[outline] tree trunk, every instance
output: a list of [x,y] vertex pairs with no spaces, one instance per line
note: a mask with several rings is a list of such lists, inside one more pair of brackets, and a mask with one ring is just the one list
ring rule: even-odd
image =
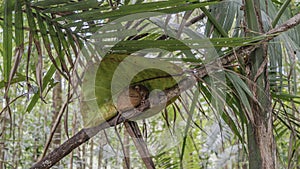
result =
[[130,166],[130,150],[129,139],[129,135],[125,127],[124,128],[124,144],[125,150],[124,155],[125,155],[123,159],[123,167],[124,169],[128,169],[126,163]]
[[[72,136],[74,136],[76,131],[76,127],[77,117],[75,112],[73,117],[72,124]],[[74,157],[73,159],[74,153],[74,151],[72,151],[70,155],[70,162],[69,169],[73,169],[73,165]]]
[[[54,87],[53,92],[53,102],[52,107],[53,111],[52,122],[53,123],[52,126],[53,126],[55,122],[58,117],[60,110],[62,106],[62,92],[61,77],[59,73],[57,71],[55,74],[55,80],[59,83]],[[61,122],[60,122],[57,127],[53,136],[52,149],[58,148],[61,143]],[[52,167],[55,168],[59,168],[59,163]],[[66,118],[65,120],[67,120]]]
[[7,115],[6,110],[0,117],[1,124],[1,128],[0,143],[0,169],[4,169],[5,167],[5,158],[6,148],[7,150],[5,142],[6,138],[6,123],[7,119],[6,118],[6,113]]
[[[249,119],[247,127],[248,148],[249,154],[249,169],[276,169],[276,152],[274,139],[273,132],[272,109],[270,91],[268,78],[267,63],[268,63],[267,56],[267,45],[262,45],[251,53],[248,60],[246,64],[246,73],[249,80],[248,85],[253,94],[256,99],[250,99],[251,110],[247,114],[249,115]],[[245,13],[246,23],[249,30],[246,30],[247,36],[254,34],[248,32],[258,32],[263,33],[263,28],[261,16],[260,1],[258,0],[245,0]]]
[[98,160],[98,169],[101,169],[102,165],[103,153],[103,148],[102,144],[99,144]]
[[[7,160],[5,158],[8,149],[7,148],[7,128],[8,130],[7,126],[9,121],[9,109],[7,109],[1,114],[0,115],[0,149],[0,169],[4,169],[8,166],[6,164]],[[5,107],[9,102],[9,97],[6,96],[2,101],[5,103],[3,107]],[[2,106],[1,108],[0,110],[2,110]]]
[[93,152],[94,148],[94,143],[92,138],[90,141],[90,154],[89,161],[90,159],[89,164],[89,168],[92,169],[93,167],[93,163],[94,155],[93,157],[94,153],[93,155],[94,150]]

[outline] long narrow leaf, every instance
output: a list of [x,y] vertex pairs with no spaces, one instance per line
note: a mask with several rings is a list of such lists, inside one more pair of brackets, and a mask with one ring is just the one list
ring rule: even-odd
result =
[[[52,53],[52,50],[49,38],[47,32],[46,25],[45,27],[44,22],[42,18],[38,13],[37,15],[37,19],[38,25],[40,29],[42,37],[44,44],[45,47],[49,56],[49,57],[53,64],[60,73],[62,75],[66,78],[66,77],[63,72],[64,71],[60,70],[59,66],[58,66],[60,62],[56,62],[54,57]],[[57,54],[60,55],[60,53]]]
[[117,10],[110,11],[103,13],[103,10],[97,10],[97,9],[90,11],[68,15],[54,19],[58,21],[65,20],[81,20],[86,21],[99,20],[109,18],[112,20],[122,17],[126,15],[141,13],[150,12],[169,13],[173,13],[185,11],[190,10],[201,7],[214,4],[218,1],[203,2],[199,2],[191,4],[186,4],[186,2],[185,1],[177,0],[172,0],[172,3],[168,2],[170,1],[152,2],[132,5],[122,6]]
[[[50,82],[56,70],[55,66],[52,64],[46,74],[43,79],[43,85],[42,90],[44,90]],[[39,99],[40,94],[38,94],[44,92],[42,91],[39,92],[34,94],[34,95],[31,99],[31,100],[26,109],[25,112],[31,112],[31,111],[34,107]],[[56,60],[58,60],[57,58]]]
[[22,46],[23,47],[24,40],[24,36],[23,21],[24,17],[23,19],[23,14],[21,0],[16,0],[15,7],[15,36],[16,46],[18,47]]
[[3,37],[3,56],[4,80],[6,82],[8,82],[11,69],[12,55],[12,31],[12,17],[13,5],[11,0],[5,0],[4,3],[4,18]]
[[[36,73],[36,77],[37,83],[41,91],[43,90],[42,87],[43,87],[42,80],[43,82],[42,78],[43,60],[42,53],[42,49],[39,38],[37,31],[36,23],[34,17],[33,12],[30,6],[29,2],[27,2],[26,5],[26,11],[28,22],[29,28],[30,26],[30,31],[32,34],[33,40],[37,50],[38,56],[37,62],[36,65],[36,70],[35,68]],[[40,92],[40,96],[43,100],[42,93],[42,92]]]

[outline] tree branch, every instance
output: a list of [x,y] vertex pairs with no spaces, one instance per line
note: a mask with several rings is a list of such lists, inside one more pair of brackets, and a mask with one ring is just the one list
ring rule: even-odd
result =
[[32,166],[31,169],[42,169],[49,168],[59,161],[64,157],[70,153],[71,151],[87,141],[92,137],[102,130],[109,127],[119,124],[123,122],[127,119],[133,119],[141,116],[143,112],[153,106],[158,106],[165,103],[166,101],[178,96],[186,90],[191,88],[196,82],[208,75],[208,71],[206,68],[210,65],[227,65],[233,62],[238,57],[243,57],[248,55],[263,43],[267,42],[271,40],[275,37],[279,35],[279,33],[284,32],[296,26],[300,23],[300,13],[299,13],[281,25],[273,29],[266,33],[267,37],[259,42],[255,45],[242,47],[237,48],[234,53],[230,53],[218,59],[218,60],[205,65],[197,69],[191,70],[192,75],[184,79],[177,85],[165,90],[163,96],[159,97],[157,101],[150,103],[150,100],[146,100],[145,104],[140,105],[140,106],[133,110],[129,110],[122,113],[122,115],[119,119],[115,117],[95,127],[83,129],[66,141],[59,147],[54,150],[50,153],[43,159]]

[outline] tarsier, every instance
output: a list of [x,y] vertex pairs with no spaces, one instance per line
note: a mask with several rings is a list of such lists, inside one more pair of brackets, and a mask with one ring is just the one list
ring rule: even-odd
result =
[[123,112],[134,108],[139,106],[141,104],[148,98],[149,94],[149,90],[144,86],[139,84],[140,85],[134,85],[130,86],[121,92],[117,99],[117,109],[119,112]]

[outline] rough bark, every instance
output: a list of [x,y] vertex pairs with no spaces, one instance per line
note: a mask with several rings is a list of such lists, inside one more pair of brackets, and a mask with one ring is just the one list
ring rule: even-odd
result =
[[[269,84],[267,74],[267,65],[260,61],[261,68],[263,68],[263,72],[258,79],[255,79],[255,75],[259,72],[250,66],[252,70],[248,78],[251,79],[249,85],[250,89],[257,100],[258,101],[250,100],[251,108],[251,112],[247,113],[252,115],[253,119],[249,120],[247,128],[248,141],[249,161],[249,169],[255,169],[259,168],[264,169],[276,169],[276,150],[273,132],[273,121],[271,107],[271,102]],[[261,48],[260,48],[249,57],[255,56],[253,55],[260,56],[258,53],[262,53]],[[255,62],[257,58],[253,57],[254,58],[251,62],[251,63]]]
[[[268,76],[268,68],[267,43],[263,43],[258,46],[254,51],[249,54],[246,64],[246,75],[249,80],[248,85],[255,99],[249,98],[250,100],[251,110],[247,110],[248,117],[247,132],[248,145],[249,157],[249,169],[276,169],[276,150],[273,132],[272,103],[271,103],[270,86]],[[246,31],[246,36],[255,36],[254,32],[258,32],[263,33],[264,30],[261,15],[260,0],[245,0],[245,9]]]

